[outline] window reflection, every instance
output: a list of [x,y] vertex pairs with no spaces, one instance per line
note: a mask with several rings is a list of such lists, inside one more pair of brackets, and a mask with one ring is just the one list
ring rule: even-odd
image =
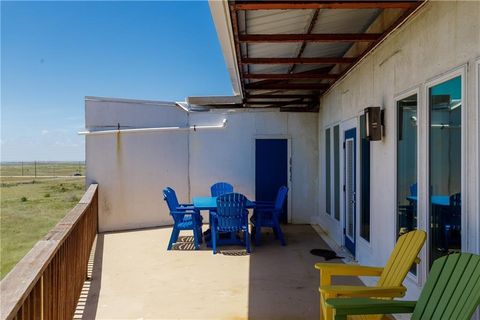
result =
[[330,145],[331,141],[330,134],[330,128],[327,128],[325,134],[325,143],[326,165],[326,173],[325,177],[326,191],[326,213],[330,215],[331,213],[331,158],[330,149],[331,149]]
[[[398,121],[397,140],[397,232],[397,237],[417,228],[417,223],[417,95],[415,94],[401,100],[397,102],[397,117]],[[416,267],[412,266],[411,272],[416,275]]]
[[429,160],[430,174],[430,192],[429,196],[430,214],[430,264],[439,257],[460,250],[461,246],[461,118],[462,101],[461,88],[461,77],[459,76],[430,88],[429,93],[429,102],[430,124],[429,132],[430,154]]

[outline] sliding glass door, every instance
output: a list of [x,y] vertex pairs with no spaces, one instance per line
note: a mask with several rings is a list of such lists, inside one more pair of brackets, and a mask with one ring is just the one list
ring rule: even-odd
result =
[[429,193],[429,219],[430,237],[429,241],[430,265],[438,257],[461,250],[461,204],[462,192],[461,187],[462,183],[462,116],[462,78],[459,76],[430,87],[428,92],[429,128],[429,180],[430,184]]
[[[417,211],[418,203],[417,180],[417,133],[418,124],[417,118],[418,98],[418,94],[413,94],[397,101],[397,237],[402,235],[417,228]],[[416,265],[410,271],[416,275]]]

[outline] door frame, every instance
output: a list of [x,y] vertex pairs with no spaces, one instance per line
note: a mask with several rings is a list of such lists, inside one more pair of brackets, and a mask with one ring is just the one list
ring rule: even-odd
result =
[[[343,169],[344,195],[343,199],[344,205],[343,215],[344,217],[343,226],[344,230],[343,235],[343,241],[344,245],[350,252],[354,257],[356,253],[357,235],[357,202],[358,204],[357,183],[358,182],[357,175],[358,171],[357,164],[358,166],[357,151],[358,147],[357,146],[358,140],[357,127],[353,127],[351,128],[343,130],[343,146],[344,144],[343,152],[344,164]],[[346,191],[346,176],[347,165],[346,156],[347,156],[345,147],[347,140],[353,139],[353,153],[352,157],[353,163],[353,175],[352,173],[353,180],[352,184],[354,189],[354,193],[353,197],[354,205],[352,214],[353,222],[353,228],[352,232],[353,240],[347,234],[347,207],[346,200],[347,202]],[[347,245],[347,237],[351,243],[351,249]]]
[[[278,134],[268,135],[262,134],[264,135],[253,135],[253,155],[252,164],[254,173],[253,177],[255,180],[256,174],[256,168],[255,164],[256,154],[256,139],[283,139],[287,140],[287,162],[288,166],[287,171],[287,186],[289,190],[287,194],[287,221],[289,224],[292,223],[292,187],[291,189],[292,181],[292,172],[293,168],[291,149],[292,151],[291,144],[291,139],[292,139],[290,135],[286,135]],[[255,195],[256,189],[255,183],[253,183],[253,195]]]
[[429,199],[430,195],[429,187],[430,183],[430,130],[429,132],[430,120],[429,89],[437,85],[459,76],[461,77],[462,108],[461,113],[461,121],[462,125],[461,136],[461,192],[462,196],[461,221],[461,251],[468,250],[468,241],[469,231],[468,227],[469,219],[467,212],[469,204],[469,189],[466,180],[465,172],[468,170],[467,164],[468,152],[467,148],[468,144],[467,142],[468,122],[466,118],[466,114],[468,106],[468,100],[466,88],[467,83],[466,76],[467,78],[466,64],[452,69],[430,79],[425,82],[423,98],[425,109],[424,108],[425,116],[421,123],[426,141],[424,146],[425,158],[425,166],[424,178],[426,183],[423,187],[423,195],[422,199],[418,198],[418,201],[422,200],[425,204],[424,213],[424,225],[426,226],[427,238],[425,249],[426,253],[425,274],[428,275],[430,262],[430,238],[431,234],[430,221],[430,203]]
[[[397,179],[398,165],[398,133],[399,129],[398,124],[398,102],[405,98],[413,95],[417,95],[417,127],[416,131],[417,137],[416,161],[417,169],[417,174],[416,178],[417,182],[417,229],[422,230],[426,229],[423,209],[420,211],[420,191],[423,187],[424,182],[422,178],[420,170],[422,158],[421,150],[422,148],[420,140],[421,138],[421,123],[424,119],[423,108],[423,97],[421,87],[421,85],[419,84],[394,96],[394,133],[395,137],[394,160],[394,170],[395,174],[394,195],[393,212],[395,213],[392,234],[393,243],[397,243],[398,217],[398,210],[397,206],[398,202],[398,183]],[[417,285],[420,285],[424,275],[423,271],[426,260],[425,250],[423,248],[419,254],[420,262],[417,266],[417,275],[415,275],[410,272],[407,273],[407,277]]]

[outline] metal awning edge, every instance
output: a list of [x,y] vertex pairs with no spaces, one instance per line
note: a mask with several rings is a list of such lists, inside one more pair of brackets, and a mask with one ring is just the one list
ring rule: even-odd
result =
[[211,13],[222,50],[225,61],[232,85],[233,89],[233,93],[235,96],[239,96],[243,99],[244,95],[241,82],[240,73],[238,66],[237,56],[235,52],[235,45],[234,36],[230,14],[228,0],[209,0],[209,4]]

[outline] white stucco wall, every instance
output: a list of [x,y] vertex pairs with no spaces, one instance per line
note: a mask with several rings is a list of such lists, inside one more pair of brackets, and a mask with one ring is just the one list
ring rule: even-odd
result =
[[[457,68],[465,73],[465,99],[463,125],[465,132],[465,145],[464,187],[462,193],[462,203],[467,216],[463,218],[463,251],[480,252],[478,192],[479,175],[478,168],[478,151],[479,109],[476,95],[479,87],[475,63],[480,56],[480,1],[464,2],[447,1],[443,2],[430,2],[414,17],[393,34],[322,98],[319,118],[319,211],[318,222],[338,244],[343,244],[343,205],[341,213],[342,219],[339,223],[325,214],[325,179],[324,134],[326,126],[341,123],[341,131],[350,126],[358,127],[358,117],[367,106],[382,106],[385,110],[386,134],[383,140],[371,143],[371,204],[371,239],[369,243],[359,237],[359,205],[357,205],[357,257],[360,263],[371,265],[384,265],[395,243],[396,199],[396,139],[395,132],[396,120],[395,97],[411,89],[417,88],[420,94],[418,107],[420,132],[418,141],[419,147],[419,204],[418,213],[419,229],[427,229],[426,205],[427,161],[427,123],[426,86],[430,80]],[[417,286],[414,280],[407,280],[408,290],[407,297],[415,299],[426,276],[426,258],[424,249]],[[360,200],[357,191],[357,204]]]
[[191,196],[209,196],[211,184],[220,181],[228,181],[234,185],[235,190],[254,200],[255,192],[255,137],[290,138],[292,165],[292,172],[290,186],[290,214],[292,223],[309,223],[317,212],[318,168],[317,113],[281,113],[277,110],[263,111],[245,110],[230,112],[223,110],[198,113],[189,113],[168,103],[144,103],[140,101],[124,101],[112,99],[86,99],[86,127],[92,130],[107,129],[118,125],[138,128],[145,127],[203,125],[218,125],[224,118],[228,120],[226,128],[183,131],[169,131],[127,134],[91,135],[86,138],[87,183],[99,182],[99,222],[101,231],[120,230],[172,224],[161,190],[168,185],[174,188],[181,202],[190,202]]
[[290,184],[291,218],[291,223],[310,223],[312,216],[316,213],[317,167],[318,152],[317,133],[317,114],[311,113],[281,113],[277,111],[255,111],[239,111],[226,114],[221,111],[202,113],[190,113],[190,123],[202,125],[220,123],[222,119],[227,118],[228,124],[226,130],[217,130],[190,132],[190,177],[191,195],[209,195],[209,186],[218,181],[229,181],[234,185],[234,189],[253,199],[255,195],[255,138],[288,138],[291,142],[292,171]]
[[[149,133],[94,135],[86,137],[86,171],[87,185],[93,182],[99,183],[99,231],[129,229],[159,225],[170,224],[170,218],[165,212],[165,207],[161,191],[165,185],[160,182],[166,182],[177,191],[180,200],[186,202],[188,193],[188,131],[167,131]],[[141,102],[115,101],[86,99],[86,127],[92,130],[111,129],[119,124],[126,128],[176,126],[186,126],[188,122],[188,115],[177,107],[165,103],[147,104]]]

